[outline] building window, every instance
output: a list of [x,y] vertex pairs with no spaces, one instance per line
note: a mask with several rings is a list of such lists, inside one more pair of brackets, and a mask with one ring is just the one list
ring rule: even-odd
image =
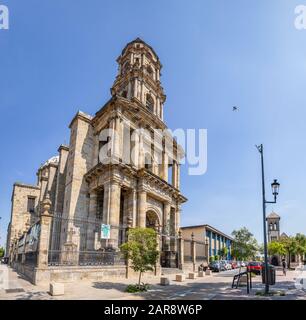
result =
[[154,101],[150,94],[147,94],[146,97],[146,106],[152,113],[154,110]]
[[150,65],[148,67],[147,65],[146,71],[147,69],[147,74],[153,79],[154,72],[153,71],[153,70]]
[[101,220],[103,219],[103,213],[104,197],[104,190],[100,191],[97,195],[97,204],[96,219]]
[[28,197],[27,208],[27,212],[31,213],[31,214],[35,213],[35,197]]
[[152,172],[152,159],[150,154],[148,152],[145,156],[145,168],[150,171]]

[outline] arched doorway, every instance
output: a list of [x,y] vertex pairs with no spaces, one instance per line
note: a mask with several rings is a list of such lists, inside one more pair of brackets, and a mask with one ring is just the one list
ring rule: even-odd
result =
[[149,210],[146,214],[146,226],[147,228],[151,228],[157,231],[158,231],[160,224],[159,219],[157,213],[152,210]]

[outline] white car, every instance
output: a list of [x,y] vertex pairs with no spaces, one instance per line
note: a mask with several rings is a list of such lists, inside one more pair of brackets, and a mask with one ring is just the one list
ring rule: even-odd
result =
[[229,262],[225,260],[221,260],[220,263],[222,263],[224,266],[226,270],[231,270],[232,269],[232,265],[229,263],[227,263]]

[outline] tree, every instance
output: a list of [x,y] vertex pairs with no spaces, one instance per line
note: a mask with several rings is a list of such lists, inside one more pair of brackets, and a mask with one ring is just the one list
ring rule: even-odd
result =
[[269,243],[268,244],[268,254],[273,256],[274,255],[278,255],[282,256],[286,255],[287,251],[284,244],[278,241],[274,241]]
[[228,252],[228,248],[227,247],[223,247],[223,248],[219,250],[219,254],[221,258],[221,259],[225,259],[227,256]]
[[288,255],[288,266],[290,269],[291,256],[297,253],[297,242],[295,237],[284,237],[280,239],[280,242],[283,244],[286,251]]
[[298,233],[295,237],[296,243],[296,253],[303,259],[304,256],[306,252],[306,236],[302,234]]
[[5,251],[6,250],[2,247],[0,247],[0,258],[4,257]]
[[233,235],[234,239],[232,247],[232,254],[236,259],[240,260],[244,260],[253,259],[256,255],[259,249],[259,247],[257,241],[254,237],[252,233],[245,227],[242,228],[238,230],[234,230],[232,233],[232,237]]
[[156,231],[150,228],[135,228],[128,231],[128,241],[120,247],[121,251],[125,254],[126,258],[131,260],[132,265],[131,266],[135,272],[139,272],[138,290],[141,288],[141,277],[144,272],[149,271],[153,271],[159,254],[157,247]]

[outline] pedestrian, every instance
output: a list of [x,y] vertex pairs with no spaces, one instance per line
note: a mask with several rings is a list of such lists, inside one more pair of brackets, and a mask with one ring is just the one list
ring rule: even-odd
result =
[[286,276],[286,272],[287,264],[285,259],[282,260],[283,275]]

